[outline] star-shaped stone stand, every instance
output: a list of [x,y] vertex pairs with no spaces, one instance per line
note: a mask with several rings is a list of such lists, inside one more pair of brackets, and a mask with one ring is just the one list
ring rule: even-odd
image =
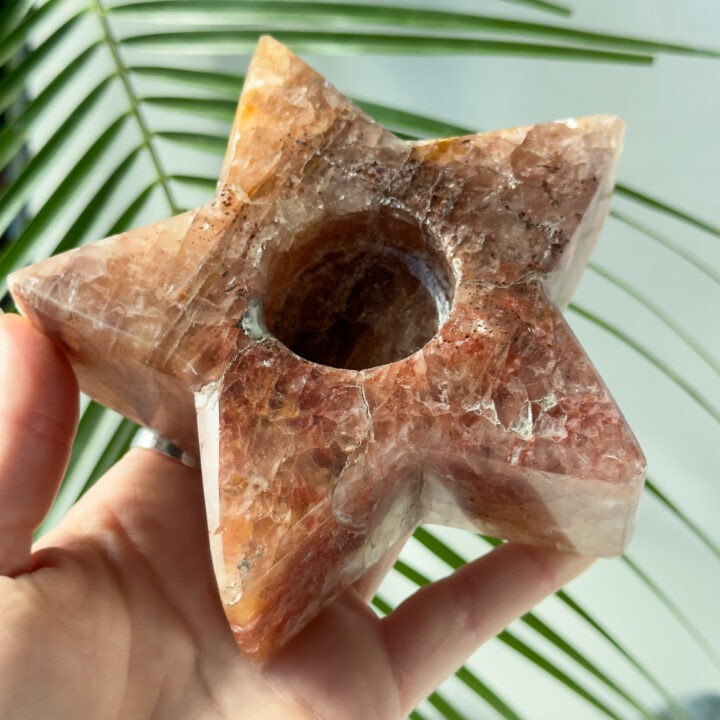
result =
[[156,429],[191,453],[200,450],[213,557],[223,603],[240,646],[250,655],[266,657],[371,565],[393,543],[425,520],[478,530],[495,536],[595,555],[619,554],[629,539],[642,482],[645,461],[631,431],[561,315],[589,255],[608,208],[622,132],[620,120],[600,116],[436,141],[404,142],[382,128],[283,46],[268,38],[260,41],[241,97],[215,199],[200,209],[44,261],[11,276],[12,293],[25,315],[65,347],[86,393],[134,420]]

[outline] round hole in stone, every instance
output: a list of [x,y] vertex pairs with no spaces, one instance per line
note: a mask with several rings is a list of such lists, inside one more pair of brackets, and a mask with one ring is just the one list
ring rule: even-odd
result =
[[415,220],[389,211],[351,215],[325,222],[303,237],[295,238],[288,250],[273,257],[265,303],[265,321],[271,333],[298,355],[313,362],[334,367],[358,370],[387,364],[409,356],[424,346],[436,333],[449,314],[453,294],[454,276],[444,256]]

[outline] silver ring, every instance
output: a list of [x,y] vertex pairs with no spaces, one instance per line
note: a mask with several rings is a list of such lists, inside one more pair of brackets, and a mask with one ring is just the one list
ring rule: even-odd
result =
[[199,464],[195,457],[184,451],[176,445],[156,432],[148,428],[141,428],[136,434],[131,444],[132,446],[156,451],[191,468],[195,469],[199,468]]

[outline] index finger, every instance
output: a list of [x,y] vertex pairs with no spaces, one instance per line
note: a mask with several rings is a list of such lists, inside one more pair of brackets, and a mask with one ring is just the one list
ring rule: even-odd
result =
[[594,558],[513,543],[507,543],[458,570],[447,578],[426,586],[409,598],[383,620],[383,634],[389,658],[395,673],[404,709],[408,712],[460,666],[479,646],[591,565]]
[[49,509],[67,464],[77,419],[78,391],[75,377],[67,361],[54,343],[31,326],[27,320],[13,315],[2,315],[0,319],[0,574],[13,575],[23,571],[28,566],[33,533]]

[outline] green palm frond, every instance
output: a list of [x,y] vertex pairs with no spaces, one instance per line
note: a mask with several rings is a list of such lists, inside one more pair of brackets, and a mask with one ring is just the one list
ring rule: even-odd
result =
[[[3,308],[11,309],[5,278],[11,271],[41,258],[198,204],[211,195],[244,76],[239,71],[260,35],[271,33],[297,51],[319,55],[355,55],[358,70],[371,54],[490,60],[516,63],[527,57],[555,68],[627,68],[633,83],[663,69],[658,57],[690,63],[715,62],[720,50],[700,43],[639,37],[635,28],[620,34],[568,25],[569,7],[544,0],[514,0],[494,5],[516,10],[511,18],[475,12],[475,2],[464,12],[377,2],[307,2],[303,0],[168,0],[128,3],[99,0],[15,1],[0,9],[0,170],[0,296]],[[655,631],[685,644],[700,677],[720,680],[717,640],[720,630],[692,605],[684,607],[685,594],[643,551],[641,525],[638,547],[614,567],[607,590],[614,603],[611,611],[583,591],[582,582],[526,616],[482,650],[412,714],[414,718],[622,718],[691,718],[682,701],[685,690],[657,659],[649,640],[629,634],[621,616],[639,611],[621,598],[628,587],[641,587],[649,609],[666,623]],[[717,335],[700,334],[691,316],[707,305],[720,307],[720,225],[708,212],[684,209],[649,186],[620,182],[606,237],[641,246],[713,295],[676,307],[666,300],[679,290],[671,283],[644,283],[639,273],[626,273],[621,248],[593,260],[586,276],[589,289],[572,304],[568,318],[583,340],[615,360],[602,363],[610,381],[617,363],[637,393],[680,408],[706,437],[717,436],[720,403]],[[647,483],[646,505],[667,536],[718,577],[719,543],[717,532],[663,465],[687,452],[673,436],[653,443],[658,428],[638,414],[637,433],[646,441],[653,480]],[[52,510],[39,532],[46,532],[128,447],[136,427],[95,402],[85,402],[69,469]],[[379,613],[387,613],[411,591],[455,569],[496,541],[436,528],[420,528],[373,603]],[[359,106],[401,136],[419,138],[468,134],[481,130],[453,117],[431,118],[427,107],[389,107],[361,75]],[[541,682],[576,714],[538,716],[487,658],[498,658],[518,681]],[[704,489],[712,480],[710,468],[693,471]],[[634,317],[644,317],[656,334],[639,333]],[[622,402],[632,406],[633,395],[610,385]]]
[[[563,26],[528,22],[483,15],[383,5],[322,2],[305,2],[281,0],[209,0],[200,5],[192,0],[155,0],[148,2],[114,5],[109,8],[109,14],[159,24],[171,23],[197,25],[227,25],[237,22],[239,31],[243,26],[262,25],[276,25],[281,29],[289,24],[312,28],[323,27],[346,28],[363,24],[384,26],[412,31],[425,28],[436,31],[452,30],[464,37],[479,33],[536,37],[546,40],[566,41],[582,46],[614,47],[638,53],[666,52],[718,56],[718,50],[580,30]],[[453,36],[432,38],[439,48],[459,39]],[[375,34],[354,34],[362,42],[362,36],[374,42]],[[422,37],[417,39],[431,46],[430,38]],[[210,31],[207,37],[212,39],[216,36]],[[314,31],[312,36],[324,37]]]

